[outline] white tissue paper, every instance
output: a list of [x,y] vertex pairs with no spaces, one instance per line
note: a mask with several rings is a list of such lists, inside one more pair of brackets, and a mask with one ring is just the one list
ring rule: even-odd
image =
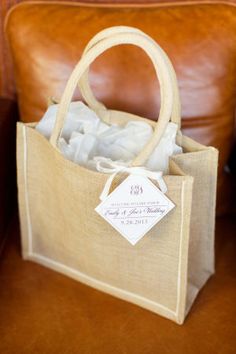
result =
[[[130,121],[123,127],[116,125],[109,125],[102,122],[95,112],[90,109],[82,102],[72,102],[70,106],[62,133],[59,142],[59,149],[66,158],[78,164],[91,169],[96,170],[96,162],[98,157],[108,158],[106,160],[118,161],[122,164],[126,165],[136,157],[150,139],[153,133],[152,127],[148,123],[137,121]],[[167,126],[166,130],[159,143],[145,165],[149,170],[158,171],[162,171],[164,174],[168,172],[168,162],[171,155],[182,153],[182,148],[176,145],[176,141],[177,125],[171,122]],[[49,139],[51,135],[55,122],[58,104],[54,104],[49,107],[41,120],[36,126],[36,130]]]

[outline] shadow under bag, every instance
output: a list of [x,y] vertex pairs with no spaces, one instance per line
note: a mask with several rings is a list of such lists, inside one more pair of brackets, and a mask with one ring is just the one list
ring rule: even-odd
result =
[[[23,257],[51,268],[86,284],[113,295],[141,306],[176,322],[182,324],[197,294],[214,271],[214,229],[218,152],[215,148],[204,146],[181,134],[180,127],[181,120],[178,88],[173,68],[167,56],[155,41],[137,29],[122,26],[107,29],[97,34],[89,43],[68,81],[60,103],[54,128],[50,141],[46,139],[35,130],[35,123],[29,124],[17,123],[17,149],[18,195],[20,215]],[[64,158],[58,148],[58,141],[74,91],[77,85],[89,107],[94,110],[101,119],[107,123],[123,125],[131,120],[146,121],[155,128],[152,138],[132,163],[132,166],[144,166],[146,161],[159,142],[169,121],[178,124],[177,142],[183,149],[183,153],[171,157],[169,161],[169,173],[163,177],[167,187],[166,196],[175,204],[175,208],[158,223],[133,247],[110,225],[96,213],[95,209],[99,203],[99,197],[109,175],[87,169]],[[138,46],[144,50],[151,59],[159,78],[161,97],[161,108],[158,121],[154,122],[128,113],[108,110],[94,98],[88,83],[88,68],[95,59],[106,50],[119,44],[130,44]],[[121,176],[117,175],[113,184],[118,185],[121,181]]]

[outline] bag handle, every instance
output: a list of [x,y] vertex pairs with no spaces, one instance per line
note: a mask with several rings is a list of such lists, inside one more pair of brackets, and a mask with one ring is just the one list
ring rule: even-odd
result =
[[[79,84],[81,93],[84,100],[86,101],[90,108],[96,112],[98,116],[103,116],[108,123],[110,122],[109,112],[103,103],[99,102],[95,97],[93,93],[89,84],[89,70],[88,68],[81,78]],[[137,33],[141,35],[155,43],[153,39],[140,30],[136,28],[127,26],[115,26],[103,30],[98,33],[90,40],[83,52],[82,57],[95,45],[99,42],[104,39],[112,36],[118,33]],[[180,102],[179,91],[177,83],[176,75],[172,64],[169,58],[161,47],[162,53],[165,57],[171,74],[172,83],[174,90],[174,95],[173,108],[171,116],[171,121],[177,124],[180,131],[181,125],[181,115]],[[99,112],[105,112],[102,114]]]
[[106,50],[114,46],[122,44],[133,44],[143,49],[151,59],[155,68],[160,83],[161,105],[159,117],[152,137],[141,152],[132,163],[134,165],[143,165],[159,142],[165,130],[171,116],[173,104],[173,90],[171,77],[165,56],[159,46],[153,41],[153,42],[138,33],[118,33],[110,38],[106,38],[99,42],[84,55],[74,69],[67,83],[58,108],[55,125],[49,142],[57,149],[58,142],[74,91],[82,76],[96,58]]

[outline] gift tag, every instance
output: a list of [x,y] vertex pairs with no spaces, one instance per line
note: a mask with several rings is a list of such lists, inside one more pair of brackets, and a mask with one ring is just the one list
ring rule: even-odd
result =
[[137,175],[129,175],[109,196],[96,207],[95,211],[109,223],[124,237],[133,245],[134,245],[155,225],[172,210],[175,206],[172,201],[165,196],[155,185],[149,178]]

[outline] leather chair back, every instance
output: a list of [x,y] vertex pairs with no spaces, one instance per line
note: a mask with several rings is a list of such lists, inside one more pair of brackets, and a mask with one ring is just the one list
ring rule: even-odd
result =
[[[74,66],[78,61],[85,46],[93,35],[104,28],[121,24],[137,27],[153,37],[165,50],[174,64],[178,79],[182,103],[182,126],[185,134],[206,145],[212,145],[220,149],[219,180],[219,196],[218,211],[227,211],[232,191],[224,167],[227,163],[232,146],[235,120],[236,86],[236,7],[225,4],[191,2],[145,5],[126,6],[94,5],[84,5],[76,3],[49,2],[35,3],[25,2],[13,8],[7,19],[6,30],[14,63],[16,85],[21,117],[24,122],[38,121],[46,109],[49,96],[60,98],[68,78]],[[90,81],[96,97],[109,107],[134,113],[155,120],[159,110],[159,89],[152,65],[149,60],[140,49],[130,46],[120,46],[112,49],[96,60],[90,71]],[[81,97],[77,91],[75,99]]]

